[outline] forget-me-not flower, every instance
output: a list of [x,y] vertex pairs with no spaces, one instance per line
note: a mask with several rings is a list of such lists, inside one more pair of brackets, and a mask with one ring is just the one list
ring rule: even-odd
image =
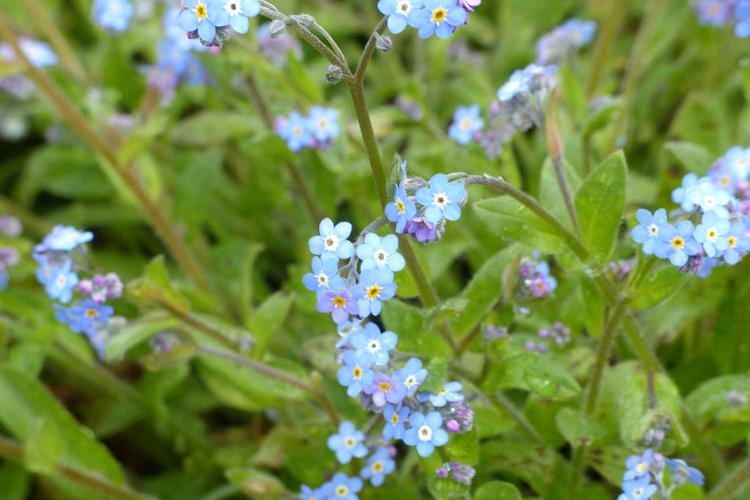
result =
[[368,233],[365,237],[364,242],[356,248],[357,257],[361,260],[361,270],[378,269],[386,269],[392,272],[397,272],[402,270],[405,266],[405,261],[402,255],[397,251],[399,243],[397,238],[393,233],[382,238],[374,233]]
[[396,285],[393,281],[393,273],[387,269],[369,269],[362,272],[360,276],[360,282],[352,288],[352,293],[357,302],[359,309],[359,316],[364,318],[371,314],[376,316],[380,314],[383,302],[393,297],[396,291]]
[[674,226],[670,224],[665,224],[662,228],[660,241],[655,250],[655,255],[660,258],[668,258],[672,264],[678,267],[684,266],[687,262],[689,256],[696,255],[700,248],[699,244],[695,240],[693,235],[694,227],[691,221],[681,221]]
[[422,361],[418,358],[413,357],[409,359],[404,367],[396,372],[396,376],[401,380],[409,396],[413,396],[416,392],[419,386],[425,379],[427,375],[427,370],[422,367]]
[[411,426],[404,434],[403,440],[407,445],[416,446],[417,452],[421,457],[427,457],[432,454],[436,446],[441,446],[447,443],[448,439],[448,433],[442,428],[443,418],[438,412],[432,412],[426,415],[419,412],[415,412],[410,415],[409,421]]
[[416,194],[416,198],[425,208],[424,216],[431,224],[436,224],[444,218],[451,221],[459,220],[461,214],[461,208],[460,203],[463,199],[465,195],[465,187],[462,183],[456,182],[449,182],[447,176],[443,174],[437,174],[429,180],[429,187],[420,188]]
[[103,27],[118,32],[125,31],[129,26],[134,10],[133,6],[129,0],[94,0],[93,7],[93,16],[95,21]]
[[460,391],[464,388],[460,382],[452,381],[454,382],[448,382],[442,386],[436,394],[429,394],[429,400],[432,405],[436,407],[440,407],[444,406],[450,402],[462,401],[464,398]]
[[365,439],[365,435],[362,431],[358,431],[350,421],[343,421],[339,426],[338,433],[330,436],[327,441],[328,448],[335,452],[337,460],[342,464],[346,464],[350,462],[353,457],[360,458],[364,457],[367,453],[367,448],[364,443]]
[[359,395],[365,387],[371,384],[374,377],[374,372],[370,369],[371,361],[360,355],[352,351],[345,351],[343,359],[345,364],[338,370],[337,377],[340,384],[347,387],[347,395],[350,397],[355,397]]
[[365,361],[378,366],[384,366],[388,363],[389,357],[389,351],[395,347],[398,341],[398,337],[395,333],[388,331],[381,332],[378,326],[373,323],[367,323],[363,331],[352,334],[350,338],[350,344],[355,348],[358,355],[362,356]]
[[342,287],[336,290],[330,290],[324,291],[318,295],[318,300],[316,306],[317,310],[324,313],[331,313],[333,321],[338,324],[348,321],[350,316],[354,316],[358,314],[359,310],[357,303],[354,299],[351,292],[346,287]]
[[640,209],[636,213],[636,217],[640,224],[633,228],[631,235],[634,241],[643,245],[643,252],[649,255],[653,254],[659,241],[660,230],[663,225],[667,223],[667,215],[665,209],[658,209],[652,214],[648,210]]
[[467,19],[467,12],[457,4],[457,0],[424,0],[424,9],[418,10],[415,15],[415,24],[419,29],[419,38],[426,39],[436,34],[439,38],[448,39],[458,27],[466,23]]
[[380,448],[369,458],[367,464],[362,470],[360,474],[363,479],[369,479],[371,484],[376,487],[382,485],[385,479],[385,476],[392,473],[395,468],[395,462],[390,456],[388,448]]
[[335,290],[344,287],[344,282],[338,273],[338,259],[330,256],[320,257],[314,256],[311,263],[312,268],[312,272],[303,276],[303,284],[311,291],[318,292],[324,290]]
[[386,405],[384,409],[383,414],[386,423],[383,429],[382,435],[387,439],[401,439],[405,431],[405,424],[407,423],[410,411],[409,406],[403,406],[399,407],[392,405]]
[[354,255],[354,247],[352,243],[347,240],[352,230],[352,225],[348,222],[340,222],[334,226],[333,222],[329,218],[325,218],[320,222],[319,229],[319,235],[312,237],[309,241],[309,250],[314,255],[320,255],[322,258],[328,256],[336,257],[342,259],[347,259]]
[[480,109],[479,105],[475,105],[466,107],[462,106],[457,107],[454,113],[453,121],[449,128],[448,133],[450,138],[463,145],[469,144],[482,129],[484,125],[484,123],[480,115]]
[[706,212],[703,216],[700,224],[696,226],[693,235],[696,241],[701,244],[705,253],[709,257],[715,257],[717,253],[725,251],[728,247],[728,236],[730,229],[730,222],[726,219],[721,218],[714,212]]
[[216,30],[217,26],[223,26],[220,22],[225,15],[221,4],[221,0],[184,0],[185,9],[180,14],[178,20],[180,28],[187,32],[192,32],[196,31],[201,40],[208,43],[212,43],[216,36]]
[[423,6],[422,0],[379,0],[377,5],[379,10],[383,15],[388,16],[387,25],[390,32],[394,34],[399,34],[409,25],[413,27],[418,27],[416,15]]

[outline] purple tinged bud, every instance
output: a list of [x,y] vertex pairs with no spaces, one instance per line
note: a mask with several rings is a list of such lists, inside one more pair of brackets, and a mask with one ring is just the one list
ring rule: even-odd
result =
[[456,433],[460,432],[461,428],[460,424],[455,420],[450,420],[446,422],[446,428],[449,432]]
[[449,474],[449,466],[445,465],[441,466],[436,472],[436,476],[440,478],[447,478]]
[[0,234],[4,235],[8,237],[16,237],[20,235],[22,231],[22,226],[19,220],[12,216],[8,215],[0,216]]

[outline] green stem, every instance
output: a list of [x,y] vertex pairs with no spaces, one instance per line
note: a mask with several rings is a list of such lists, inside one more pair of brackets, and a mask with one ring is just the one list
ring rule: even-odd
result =
[[553,165],[558,185],[561,193],[573,228],[576,235],[580,237],[580,228],[577,213],[562,162],[562,145],[560,129],[558,106],[559,108],[557,93],[553,93],[550,97],[547,108],[544,127],[545,137],[548,149]]
[[606,15],[604,20],[602,29],[594,51],[592,67],[590,79],[587,88],[587,96],[592,97],[596,91],[603,75],[606,64],[610,61],[609,54],[609,50],[613,42],[617,36],[625,19],[625,9],[629,3],[628,0],[611,0],[609,8],[605,9]]
[[[63,477],[68,480],[93,492],[103,495],[107,498],[111,499],[134,500],[142,500],[154,498],[134,491],[125,485],[120,485],[113,483],[108,479],[102,476],[85,471],[59,462],[55,467],[54,473]],[[0,456],[16,462],[23,463],[24,455],[22,447],[14,441],[0,435]]]
[[748,457],[708,493],[705,500],[730,500],[737,497],[741,491],[747,484],[750,479],[750,457]]
[[354,78],[355,83],[363,83],[365,74],[370,61],[372,58],[377,42],[377,36],[383,33],[387,22],[387,17],[383,17],[378,24],[369,38],[366,44],[355,71]]
[[237,347],[237,343],[220,330],[202,320],[198,317],[191,313],[182,311],[176,308],[166,301],[159,301],[158,305],[175,317],[184,323],[196,329],[201,331],[227,348],[234,349]]
[[11,46],[18,59],[24,62],[30,77],[38,87],[46,94],[61,113],[78,131],[91,148],[103,157],[107,164],[113,168],[114,172],[124,183],[139,202],[152,226],[175,258],[200,288],[211,289],[205,272],[189,249],[164,217],[162,210],[149,196],[136,175],[127,166],[121,165],[114,148],[90,126],[85,118],[69,101],[47,75],[32,65],[20,47],[18,38],[13,31],[5,17],[0,16],[0,33]]

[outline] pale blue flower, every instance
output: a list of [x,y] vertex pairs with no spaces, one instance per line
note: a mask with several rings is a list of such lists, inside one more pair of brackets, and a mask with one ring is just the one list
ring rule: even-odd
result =
[[379,0],[377,5],[379,10],[383,15],[388,16],[387,26],[390,32],[394,34],[399,34],[409,25],[413,27],[418,27],[416,15],[423,7],[423,0]]
[[414,20],[415,27],[419,29],[419,37],[423,39],[429,38],[436,34],[439,38],[448,39],[458,27],[466,23],[468,17],[466,11],[458,5],[456,0],[424,0],[424,9],[417,10]]
[[636,217],[640,224],[633,228],[631,235],[634,241],[643,245],[643,252],[649,255],[653,254],[659,241],[659,237],[661,229],[667,222],[667,215],[665,209],[659,209],[652,214],[648,210],[640,209],[636,213]]
[[314,256],[311,263],[312,268],[312,272],[303,276],[303,283],[308,290],[318,292],[324,290],[335,290],[345,286],[343,279],[338,275],[338,259],[330,256],[322,257]]
[[342,464],[346,464],[350,462],[353,457],[360,458],[364,457],[368,451],[364,443],[365,439],[365,435],[362,431],[358,431],[350,421],[343,421],[339,426],[338,433],[330,436],[327,441],[328,448],[335,452],[337,460]]
[[358,355],[361,356],[365,363],[370,363],[379,366],[384,366],[388,363],[389,357],[389,351],[395,347],[398,341],[398,336],[394,333],[389,331],[381,332],[377,325],[373,323],[368,323],[365,327],[364,331],[352,334],[350,340],[351,345],[355,348]]
[[388,270],[392,273],[400,271],[405,267],[405,261],[402,255],[397,251],[399,244],[398,238],[394,235],[387,235],[382,238],[374,233],[368,233],[365,237],[364,242],[356,248],[357,257],[361,260],[361,267],[362,271],[371,269]]
[[728,249],[728,235],[730,231],[730,224],[728,220],[721,218],[714,212],[708,212],[703,215],[701,223],[694,230],[693,235],[696,241],[701,244],[707,257],[715,257],[719,253]]
[[387,439],[401,439],[405,431],[405,425],[408,421],[410,410],[407,406],[398,407],[393,405],[386,405],[384,409],[383,414],[386,423],[383,429],[382,435]]
[[463,200],[465,196],[465,186],[459,182],[449,182],[447,176],[443,174],[437,174],[429,180],[429,187],[422,188],[417,191],[416,196],[417,201],[425,207],[424,217],[432,224],[437,224],[444,218],[450,221],[454,221],[459,219],[461,215],[461,208],[460,204]]
[[347,259],[354,255],[354,245],[347,239],[351,233],[352,227],[349,222],[340,222],[334,226],[333,222],[328,218],[324,218],[319,225],[319,235],[312,237],[309,241],[309,250],[314,255],[319,255],[323,258],[328,257],[335,257],[341,259]]
[[374,373],[370,368],[372,360],[359,355],[352,351],[346,351],[344,354],[344,365],[337,371],[337,379],[341,385],[347,387],[347,395],[350,397],[357,397],[364,389],[364,388],[372,383],[374,377]]
[[438,412],[432,412],[425,416],[423,413],[415,412],[410,415],[409,423],[411,427],[404,433],[403,442],[410,446],[416,446],[417,452],[421,457],[427,457],[432,454],[436,446],[442,446],[448,442],[448,433],[442,428],[443,418]]
[[133,6],[129,0],[94,0],[93,7],[93,16],[95,21],[103,27],[118,32],[125,31],[129,26],[134,11]]
[[363,479],[369,479],[371,484],[376,487],[381,486],[384,481],[386,476],[392,473],[395,469],[395,462],[390,456],[388,448],[380,448],[369,458],[366,466],[362,469],[360,474]]
[[479,105],[475,105],[467,107],[458,106],[454,113],[453,121],[449,128],[448,134],[450,138],[463,145],[469,144],[483,128],[484,123],[480,115],[480,109]]
[[681,221],[675,226],[666,223],[662,228],[660,241],[655,250],[655,255],[660,258],[668,258],[672,264],[678,267],[682,267],[687,263],[688,257],[698,254],[700,246],[693,236],[694,226],[690,221]]
[[371,314],[375,316],[380,314],[382,307],[382,303],[394,296],[397,288],[393,280],[393,273],[387,269],[378,269],[377,268],[364,270],[360,276],[360,282],[351,289],[352,293],[357,302],[359,309],[359,316],[364,318]]

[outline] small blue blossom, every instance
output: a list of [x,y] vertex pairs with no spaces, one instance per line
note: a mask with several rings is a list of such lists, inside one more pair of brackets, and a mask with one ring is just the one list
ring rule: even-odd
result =
[[323,488],[312,489],[303,483],[301,486],[301,491],[299,496],[300,500],[324,500],[324,493]]
[[651,498],[656,493],[658,489],[656,485],[650,483],[650,479],[647,475],[640,478],[622,482],[623,493],[618,496],[618,500],[645,500]]
[[184,0],[185,9],[180,14],[178,20],[180,28],[189,33],[196,31],[201,40],[207,43],[213,43],[216,36],[216,28],[223,25],[217,23],[217,17],[222,22],[224,15],[220,0]]
[[352,334],[350,339],[350,343],[356,350],[358,356],[361,356],[365,363],[370,363],[379,366],[384,366],[388,363],[389,357],[389,351],[395,347],[398,341],[398,337],[395,333],[388,331],[381,332],[377,325],[373,323],[368,323],[365,327],[364,331]]
[[359,310],[356,302],[353,297],[351,292],[344,286],[336,290],[330,290],[324,291],[318,294],[318,300],[316,304],[317,310],[324,313],[331,313],[333,321],[337,324],[340,324],[349,321],[350,317],[358,314]]
[[0,291],[5,290],[7,287],[9,280],[9,276],[7,272],[4,268],[0,268]]
[[327,256],[322,259],[316,255],[311,261],[312,272],[303,276],[303,284],[311,291],[319,292],[325,290],[333,290],[341,288],[345,286],[343,279],[338,275],[338,259]]
[[436,446],[442,446],[448,442],[448,433],[442,428],[443,418],[438,412],[432,412],[425,416],[423,413],[415,412],[411,414],[409,421],[411,427],[404,433],[403,442],[410,446],[416,446],[417,452],[421,457],[427,457],[432,454]]
[[51,268],[51,273],[45,284],[45,288],[48,295],[53,299],[58,300],[62,303],[68,303],[72,298],[73,290],[78,282],[78,277],[76,273],[72,271],[72,260],[66,260],[62,266]]
[[362,489],[362,482],[360,478],[356,477],[351,478],[343,473],[336,473],[330,481],[324,485],[324,499],[351,500],[357,500],[357,493]]
[[397,251],[399,245],[398,238],[394,235],[390,234],[382,238],[373,233],[368,233],[365,237],[364,242],[356,248],[357,257],[361,260],[361,270],[380,269],[385,269],[391,271],[391,273],[401,271],[405,266],[405,261],[402,255]]
[[333,222],[328,218],[324,218],[319,225],[319,236],[312,237],[309,241],[309,250],[314,255],[320,255],[322,258],[327,256],[336,257],[340,259],[347,259],[354,255],[354,247],[352,243],[347,240],[353,228],[349,222],[340,222],[334,226]]
[[366,480],[369,479],[371,484],[376,487],[381,486],[385,479],[385,477],[393,472],[395,468],[395,462],[390,456],[388,448],[380,448],[369,458],[366,466],[362,469],[360,474],[362,478]]
[[737,180],[746,179],[750,174],[750,148],[744,148],[736,146],[729,149],[724,155],[723,162],[727,167],[731,175]]
[[730,202],[732,198],[726,191],[714,185],[710,178],[704,177],[699,180],[696,184],[688,188],[685,199],[682,204],[682,208],[688,211],[693,210],[697,205],[704,213],[714,211],[719,216],[723,218],[729,218],[729,213],[726,207]]
[[95,335],[97,328],[106,327],[113,313],[112,307],[96,303],[92,300],[87,299],[79,302],[68,308],[55,304],[56,313],[55,317],[60,321],[67,324],[75,333],[83,333],[89,336]]
[[359,316],[363,318],[371,314],[376,316],[380,314],[383,302],[393,297],[396,291],[396,285],[393,281],[393,273],[387,269],[369,269],[362,272],[360,276],[360,282],[352,288],[352,293],[357,302],[359,309]]
[[454,381],[446,383],[436,394],[429,394],[429,400],[432,405],[436,407],[442,407],[451,402],[463,401],[464,397],[460,392],[463,388],[462,383]]
[[699,0],[695,6],[700,24],[708,26],[721,26],[726,24],[731,20],[732,12],[730,1],[725,0]]
[[699,244],[695,240],[693,236],[694,227],[691,221],[681,221],[675,226],[666,223],[662,228],[660,241],[655,250],[655,255],[660,258],[668,258],[672,264],[678,267],[684,266],[687,262],[689,256],[696,255],[700,248]]
[[717,253],[725,251],[728,247],[728,235],[731,227],[729,221],[720,217],[714,212],[708,212],[703,215],[701,223],[694,229],[693,236],[697,242],[702,244],[703,250],[708,257],[716,257]]
[[406,394],[405,390],[398,378],[389,376],[378,372],[369,386],[365,387],[365,393],[371,396],[373,403],[377,408],[381,408],[388,403],[395,405],[400,404]]
[[443,174],[437,174],[429,180],[429,187],[422,188],[417,191],[416,196],[417,201],[425,207],[424,217],[432,224],[436,224],[444,218],[451,221],[459,220],[461,213],[461,208],[460,204],[463,200],[465,196],[465,187],[462,183],[456,182],[448,182],[447,176]]
[[215,26],[221,26],[230,25],[235,32],[242,34],[247,33],[249,26],[249,17],[253,17],[259,14],[260,10],[260,4],[259,0],[216,0],[221,4],[221,8],[218,12],[214,20]]
[[42,253],[50,251],[57,252],[68,252],[73,250],[80,245],[90,242],[93,238],[93,233],[86,231],[80,231],[70,226],[56,225],[53,229],[43,240],[40,244],[35,246],[34,253]]
[[335,452],[337,460],[342,464],[346,464],[350,462],[353,457],[360,458],[364,457],[368,451],[364,443],[365,439],[365,435],[362,431],[358,431],[350,421],[343,421],[339,426],[338,433],[330,436],[327,441],[328,448]]
[[391,33],[396,34],[403,32],[407,25],[414,27],[418,27],[416,14],[423,8],[423,4],[422,0],[379,0],[377,5],[379,10],[383,15],[388,16],[387,26]]
[[736,18],[735,33],[738,37],[743,38],[750,37],[750,1],[744,0],[739,0],[735,6],[734,13]]
[[467,22],[467,12],[457,4],[457,0],[424,0],[424,8],[417,11],[414,18],[415,27],[419,29],[419,37],[423,39],[429,38],[435,34],[440,38],[445,39],[450,37],[457,28]]
[[402,439],[405,429],[405,425],[408,421],[410,410],[407,406],[398,407],[391,405],[386,405],[383,412],[384,418],[386,422],[382,434],[385,439]]
[[313,141],[313,136],[307,118],[295,111],[290,113],[288,116],[279,118],[275,126],[275,133],[286,141],[288,146],[292,151],[297,152],[306,147],[310,147]]
[[689,173],[682,178],[681,186],[673,191],[671,196],[673,202],[680,205],[686,211],[690,211],[693,209],[693,205],[687,200],[687,196],[688,190],[697,184],[700,178],[694,173]]
[[352,351],[346,351],[343,356],[344,364],[338,371],[337,376],[339,383],[347,388],[347,395],[350,397],[357,397],[364,389],[364,387],[369,386],[372,382],[374,377],[374,373],[370,368],[372,363],[368,360]]
[[409,396],[413,396],[416,392],[420,384],[423,383],[427,375],[427,370],[422,367],[422,363],[420,359],[413,357],[409,359],[404,367],[396,372],[396,376],[401,380]]
[[597,24],[592,21],[585,21],[577,19],[570,19],[562,25],[557,27],[551,32],[541,37],[536,46],[537,58],[537,62],[541,64],[550,64],[562,62],[571,57],[582,47],[591,43],[597,30]]
[[362,320],[354,318],[337,325],[337,331],[340,337],[336,344],[337,349],[340,349],[350,344],[351,336],[356,333],[364,331],[364,327],[362,324]]
[[698,486],[703,486],[704,482],[704,476],[698,469],[688,466],[684,460],[678,459],[671,459],[667,458],[666,461],[671,470],[671,477],[674,484],[679,485],[688,482],[692,483]]
[[634,455],[627,458],[625,464],[627,469],[623,477],[624,481],[630,481],[637,478],[648,476],[650,467],[654,460],[654,455],[652,449],[648,449],[641,455]]
[[480,115],[480,105],[475,105],[467,107],[458,106],[454,113],[453,121],[449,128],[448,134],[450,138],[463,145],[469,144],[477,135],[483,129],[484,123]]
[[723,255],[723,259],[727,264],[732,265],[736,264],[742,256],[750,252],[750,238],[748,237],[746,225],[742,223],[735,223],[731,228],[727,237],[727,248]]
[[[29,60],[32,66],[39,68],[58,64],[58,57],[49,45],[43,42],[27,38],[19,38],[19,44],[22,52]],[[7,43],[0,43],[0,57],[8,61],[16,61],[16,55],[12,47]]]
[[631,235],[634,241],[643,245],[643,251],[648,255],[653,254],[659,241],[660,231],[663,225],[667,223],[667,215],[665,209],[659,209],[652,214],[648,210],[640,209],[636,213],[636,217],[640,224],[633,228]]
[[134,10],[132,5],[129,0],[94,0],[93,9],[93,16],[95,21],[104,28],[118,32],[125,31],[129,26]]
[[331,108],[325,108],[317,106],[310,108],[307,120],[310,132],[316,141],[320,144],[327,144],[332,142],[340,133],[340,127],[338,123],[339,115],[338,110]]
[[499,88],[497,94],[498,100],[502,102],[507,102],[512,100],[517,95],[528,93],[530,80],[528,71],[525,69],[514,71],[508,81]]
[[386,218],[391,222],[396,222],[396,233],[402,233],[408,221],[416,215],[417,211],[415,203],[409,198],[405,187],[406,179],[406,162],[401,163],[402,175],[402,181],[394,187],[394,201],[387,204],[385,211]]

